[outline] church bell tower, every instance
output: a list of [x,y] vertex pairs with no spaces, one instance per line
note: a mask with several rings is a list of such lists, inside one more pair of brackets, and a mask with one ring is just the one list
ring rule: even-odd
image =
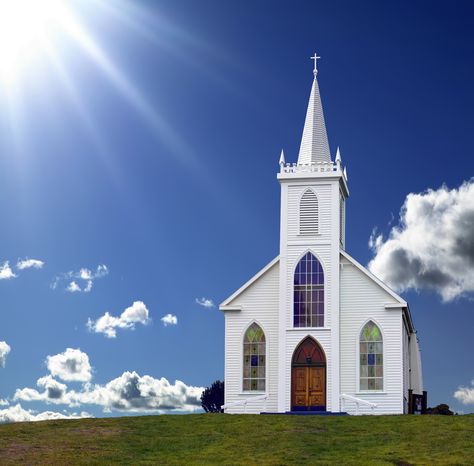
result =
[[[340,250],[345,248],[345,202],[349,195],[346,172],[338,148],[333,161],[330,151],[317,78],[317,61],[320,57],[315,54],[312,58],[314,62],[314,74],[297,163],[287,163],[283,151],[280,157],[280,169],[277,178],[281,186],[279,330],[279,372],[278,411],[286,411],[294,405],[292,390],[292,358],[299,343],[308,336],[318,343],[325,353],[326,363],[325,405],[328,411],[340,411],[340,355],[340,327],[339,320],[340,298],[339,286],[340,280]],[[307,276],[316,276],[315,266],[310,270],[305,257],[315,258],[314,263],[319,263],[318,282],[311,288],[303,286],[296,275],[303,273]]]

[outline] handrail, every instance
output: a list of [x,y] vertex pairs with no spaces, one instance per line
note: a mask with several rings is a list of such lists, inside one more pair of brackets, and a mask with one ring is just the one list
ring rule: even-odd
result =
[[356,405],[356,415],[359,415],[359,406],[360,404],[364,405],[369,406],[372,410],[377,407],[377,404],[350,395],[345,394],[341,394],[340,396],[341,402],[341,410],[345,412],[344,405],[344,400],[346,400],[353,401]]
[[244,414],[246,413],[247,405],[249,402],[256,401],[265,400],[264,407],[264,412],[266,409],[266,401],[268,398],[269,394],[267,392],[266,394],[255,396],[229,403],[227,403],[221,406],[221,409],[225,410],[226,409],[233,406],[244,405]]

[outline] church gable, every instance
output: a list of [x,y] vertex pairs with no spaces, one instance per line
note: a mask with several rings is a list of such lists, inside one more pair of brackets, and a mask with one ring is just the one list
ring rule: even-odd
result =
[[407,302],[392,290],[368,270],[353,258],[345,251],[341,251],[341,279],[345,275],[346,286],[351,287],[346,291],[353,290],[356,296],[360,293],[364,294],[364,299],[368,299],[368,296],[374,295],[379,299],[383,297],[385,300],[385,304],[391,307],[398,305],[401,307],[407,307]]
[[257,301],[266,297],[271,301],[278,299],[279,275],[279,256],[278,256],[264,267],[240,288],[228,298],[220,304],[219,308],[223,311],[234,310],[241,310],[245,303]]

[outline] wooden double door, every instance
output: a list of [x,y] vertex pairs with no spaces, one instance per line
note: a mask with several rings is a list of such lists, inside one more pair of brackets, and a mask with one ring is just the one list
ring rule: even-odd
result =
[[294,366],[292,369],[292,410],[326,410],[326,367],[310,366]]

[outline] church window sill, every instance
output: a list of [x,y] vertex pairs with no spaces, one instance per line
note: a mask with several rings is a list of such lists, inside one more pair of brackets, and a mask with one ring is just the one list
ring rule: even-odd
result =
[[330,331],[331,329],[331,327],[291,327],[286,329],[288,331]]

